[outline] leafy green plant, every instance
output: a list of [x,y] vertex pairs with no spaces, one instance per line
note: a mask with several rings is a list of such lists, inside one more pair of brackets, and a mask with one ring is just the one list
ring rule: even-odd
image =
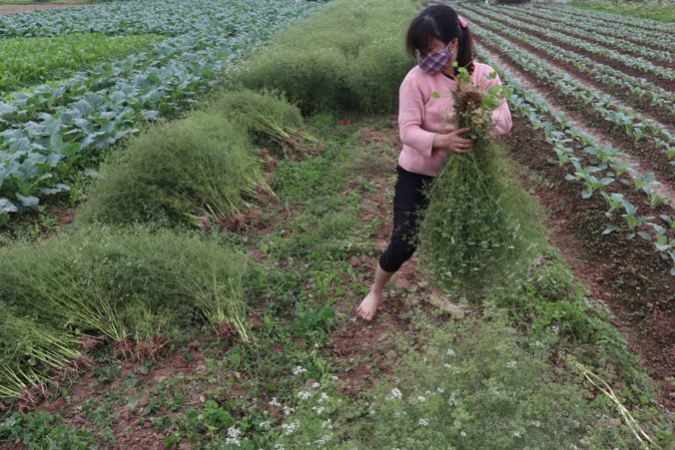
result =
[[133,52],[148,49],[151,43],[161,40],[161,36],[154,34],[144,35],[108,36],[98,33],[76,34],[48,37],[19,37],[0,40],[0,92],[14,90],[20,87],[69,76],[76,71],[82,71],[95,64],[99,64],[106,60],[111,60]]
[[29,450],[90,450],[94,444],[94,440],[91,431],[84,429],[71,429],[62,423],[55,416],[46,412],[37,411],[27,415],[13,415],[0,422],[0,442],[11,442],[17,440],[26,445]]

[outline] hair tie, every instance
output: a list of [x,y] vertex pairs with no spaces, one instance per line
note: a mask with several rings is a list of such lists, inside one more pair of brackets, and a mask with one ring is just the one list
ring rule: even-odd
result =
[[459,22],[461,27],[466,29],[467,28],[467,24],[465,20],[460,16],[458,15]]

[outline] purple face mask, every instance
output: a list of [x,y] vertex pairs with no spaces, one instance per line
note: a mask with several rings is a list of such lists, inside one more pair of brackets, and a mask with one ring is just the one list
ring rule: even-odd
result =
[[428,54],[419,51],[417,57],[418,64],[424,72],[432,75],[437,73],[447,66],[451,59],[453,54],[452,50],[448,50],[447,47],[438,53]]

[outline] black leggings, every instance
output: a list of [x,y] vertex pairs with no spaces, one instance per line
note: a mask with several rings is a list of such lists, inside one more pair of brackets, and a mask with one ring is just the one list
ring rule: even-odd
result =
[[418,220],[422,211],[426,208],[427,201],[422,189],[431,182],[434,177],[410,172],[397,165],[398,178],[395,186],[394,207],[394,219],[392,235],[389,245],[379,258],[379,265],[385,272],[396,272],[401,266],[406,261],[412,256],[416,249],[415,242],[418,230]]

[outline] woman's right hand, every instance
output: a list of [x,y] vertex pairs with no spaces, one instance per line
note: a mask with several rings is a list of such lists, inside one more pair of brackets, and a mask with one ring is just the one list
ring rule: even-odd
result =
[[460,134],[470,130],[468,128],[461,128],[446,134],[437,134],[434,136],[433,147],[442,148],[448,148],[456,153],[463,154],[471,150],[473,140],[460,137]]

